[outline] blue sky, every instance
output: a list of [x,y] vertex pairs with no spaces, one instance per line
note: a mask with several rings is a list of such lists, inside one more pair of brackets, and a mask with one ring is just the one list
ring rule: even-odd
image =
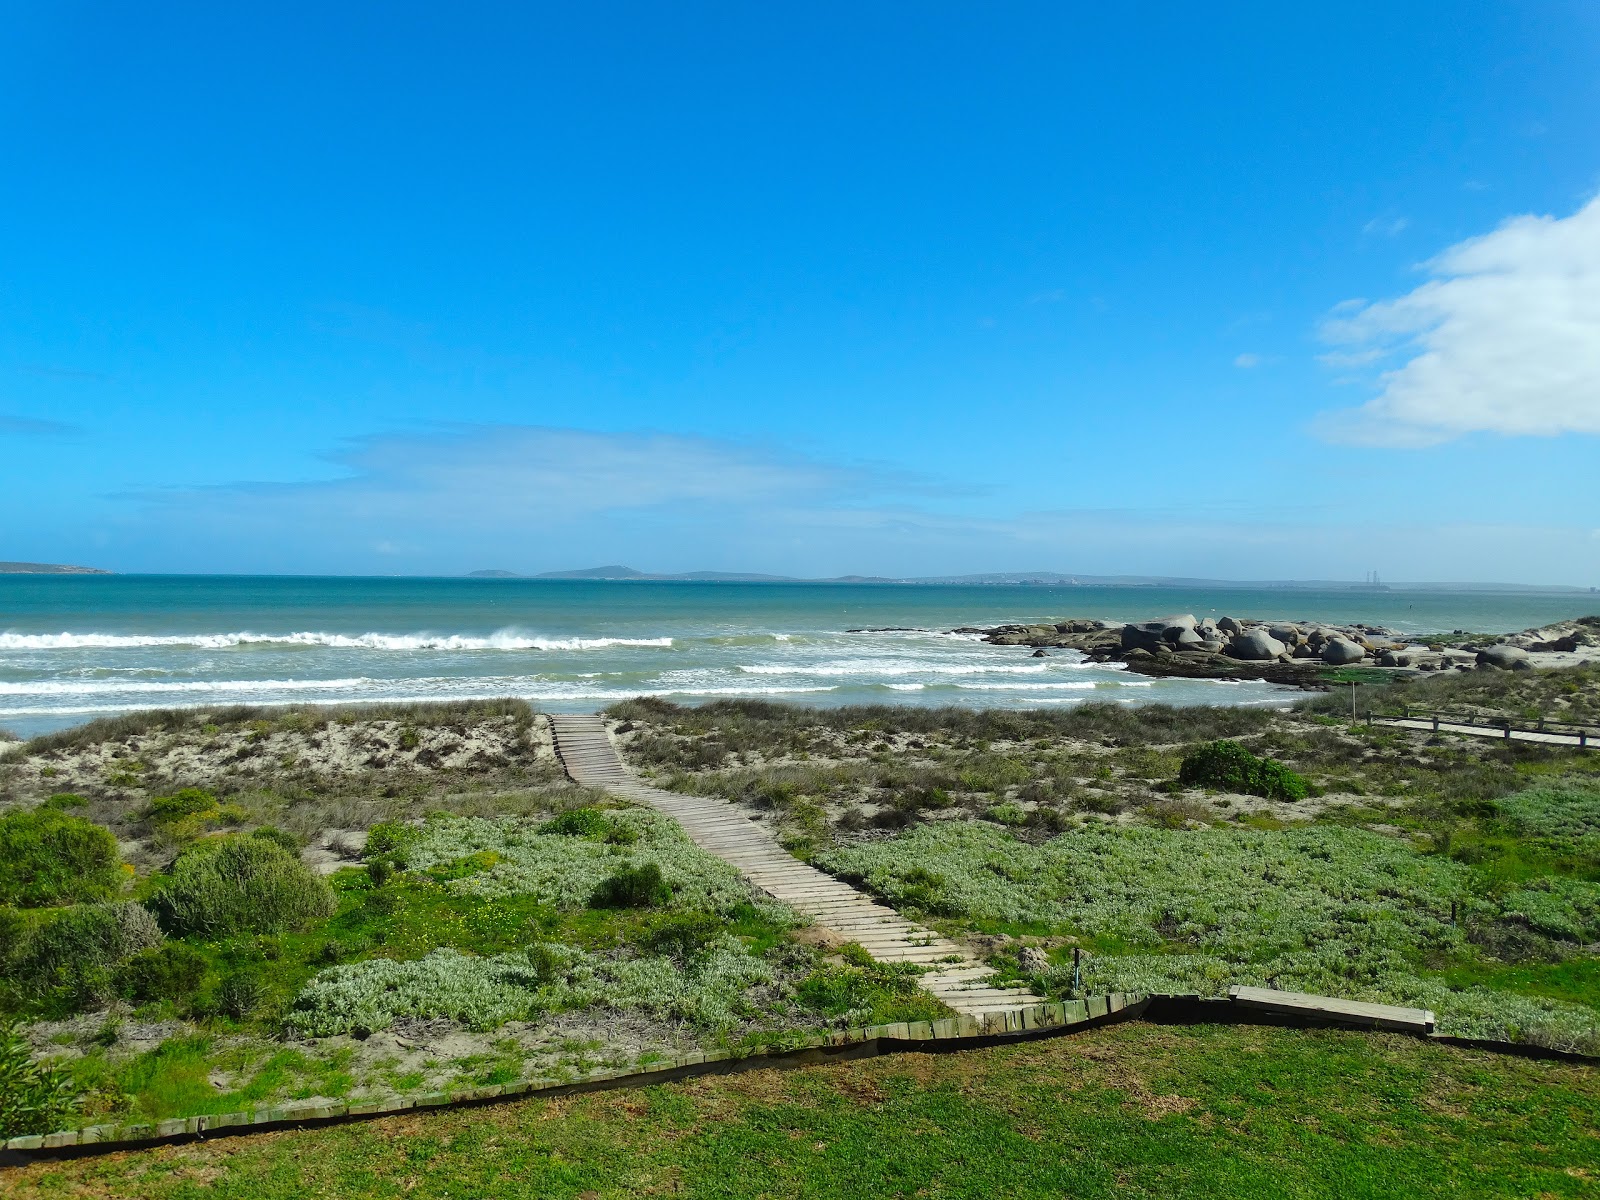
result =
[[1372,3],[1288,12],[1280,5],[119,5],[10,5],[0,49],[0,558],[85,562],[125,571],[452,573],[490,566],[529,572],[623,561],[645,569],[904,574],[1042,569],[1216,576],[1600,581],[1600,8],[1588,3]]

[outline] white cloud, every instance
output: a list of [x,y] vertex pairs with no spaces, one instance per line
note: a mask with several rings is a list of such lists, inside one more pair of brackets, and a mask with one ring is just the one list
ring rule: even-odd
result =
[[1406,217],[1395,217],[1393,218],[1375,218],[1367,222],[1363,227],[1363,233],[1370,236],[1379,236],[1392,237],[1396,236],[1408,228],[1410,223]]
[[1260,365],[1263,359],[1257,354],[1248,352],[1237,355],[1233,361],[1235,366],[1242,369],[1251,369]]
[[1377,395],[1361,408],[1323,415],[1318,428],[1332,440],[1405,446],[1430,445],[1472,432],[1550,436],[1568,433],[1600,433],[1600,200],[1598,196],[1567,218],[1528,215],[1511,218],[1492,233],[1456,244],[1423,266],[1433,277],[1403,297],[1338,307],[1321,329],[1325,340],[1341,348],[1328,358],[1335,366],[1346,367],[1393,356],[1404,361],[1377,376]]

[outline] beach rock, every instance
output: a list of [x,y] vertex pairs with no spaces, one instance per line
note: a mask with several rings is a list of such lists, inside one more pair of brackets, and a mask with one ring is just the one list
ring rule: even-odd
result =
[[1037,658],[1042,658],[1049,657],[1048,652],[1043,648],[1039,648],[1034,650],[1034,651],[1030,657]]
[[1268,627],[1268,633],[1274,638],[1288,645],[1295,645],[1302,636],[1302,631],[1296,626],[1288,624],[1275,624]]
[[1318,651],[1316,647],[1309,643],[1302,643],[1295,646],[1292,652],[1292,657],[1299,659],[1312,659],[1318,657]]
[[1394,650],[1386,650],[1380,654],[1378,661],[1380,666],[1391,667],[1408,667],[1414,664],[1411,656]]
[[1221,654],[1224,649],[1224,643],[1214,638],[1209,638],[1202,641],[1197,649],[1211,655]]
[[1181,651],[1190,650],[1199,650],[1207,643],[1193,628],[1181,628],[1174,631],[1169,631],[1169,635],[1175,633],[1175,636],[1168,636],[1167,640],[1174,648]]
[[1574,634],[1550,640],[1533,644],[1528,649],[1541,652],[1573,652],[1586,643]]
[[1196,618],[1191,614],[1176,614],[1156,619],[1151,624],[1160,625],[1164,630],[1195,629],[1197,624]]
[[1366,657],[1367,651],[1361,644],[1342,638],[1333,638],[1325,642],[1321,648],[1320,657],[1323,662],[1333,665],[1342,665],[1360,661]]
[[1231,617],[1225,616],[1216,621],[1216,625],[1219,630],[1223,632],[1235,635],[1239,634],[1243,632],[1243,627],[1240,622]]
[[1267,661],[1275,659],[1286,652],[1287,647],[1263,629],[1256,629],[1246,633],[1240,633],[1232,639],[1224,651],[1230,657],[1247,661]]
[[1487,667],[1497,669],[1526,669],[1530,667],[1528,652],[1518,647],[1503,644],[1486,647],[1477,653],[1476,662],[1479,667]]

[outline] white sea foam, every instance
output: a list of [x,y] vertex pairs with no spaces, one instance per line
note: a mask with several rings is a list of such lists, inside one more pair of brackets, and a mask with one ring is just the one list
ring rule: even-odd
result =
[[[958,683],[953,685],[963,690],[1024,691],[1059,690],[1078,690],[1093,689],[1100,685],[1094,682],[1085,681],[1044,683],[1028,681],[1018,681],[1009,683]],[[1117,686],[1115,683],[1107,686]]]
[[646,638],[601,637],[549,638],[523,635],[504,631],[485,636],[415,634],[401,635],[374,633],[351,635],[309,631],[284,634],[263,634],[244,631],[231,633],[160,635],[130,635],[99,633],[26,634],[0,632],[0,650],[124,649],[190,646],[203,649],[223,649],[252,645],[274,645],[384,651],[415,651],[530,650],[553,651],[600,649],[614,647],[672,647],[672,637]]
[[257,680],[154,681],[120,680],[37,681],[22,683],[0,682],[0,696],[79,696],[182,693],[304,691],[346,691],[381,682],[366,678],[302,680],[261,679]]
[[[483,687],[484,680],[411,680],[395,681],[357,680],[299,681],[219,681],[184,689],[190,693],[203,692],[225,702],[246,702],[267,706],[285,706],[302,702],[295,694],[305,691],[346,690],[351,703],[421,703],[443,699],[464,700],[513,697],[535,702],[612,702],[647,695],[719,696],[736,697],[831,692],[834,687],[728,687],[724,688],[624,687],[604,690],[556,685],[530,688]],[[145,689],[121,693],[98,693],[106,698],[96,703],[96,694],[48,693],[70,703],[0,707],[0,717],[89,714],[139,711],[172,706],[173,699],[156,699]],[[0,689],[0,695],[18,694]],[[138,698],[142,690],[147,698]]]
[[1041,673],[1051,668],[1045,664],[1000,663],[982,664],[940,664],[899,660],[879,661],[865,659],[816,663],[740,664],[737,669],[748,674],[772,676],[783,675],[809,675],[829,677],[868,676],[940,675],[957,676],[989,674]]

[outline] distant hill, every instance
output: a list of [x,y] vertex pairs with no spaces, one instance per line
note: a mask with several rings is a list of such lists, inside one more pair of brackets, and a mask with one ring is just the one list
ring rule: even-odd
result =
[[902,583],[1010,586],[1108,586],[1263,590],[1271,589],[1337,591],[1401,591],[1577,594],[1593,592],[1597,589],[1577,586],[1476,582],[1393,582],[1378,584],[1345,580],[1262,580],[1248,581],[1187,577],[1069,575],[1051,571],[1009,572],[939,577],[920,577],[895,580]]
[[498,579],[513,578],[522,578],[518,573],[504,570],[490,569],[469,572],[467,578],[494,578]]
[[668,574],[645,573],[623,565],[612,565],[579,570],[543,573],[533,578],[552,580],[597,580],[706,581],[731,582],[789,582],[798,581],[791,577],[751,573],[715,572],[695,572]]
[[96,568],[73,565],[20,562],[8,562],[0,561],[0,574],[111,574],[112,572]]
[[797,577],[752,573],[704,571],[664,574],[643,572],[623,565],[612,565],[579,570],[545,573],[532,577],[543,580],[655,581],[746,582],[809,582],[813,583],[856,582],[889,583],[901,581],[881,577],[849,576],[825,579],[806,579]]

